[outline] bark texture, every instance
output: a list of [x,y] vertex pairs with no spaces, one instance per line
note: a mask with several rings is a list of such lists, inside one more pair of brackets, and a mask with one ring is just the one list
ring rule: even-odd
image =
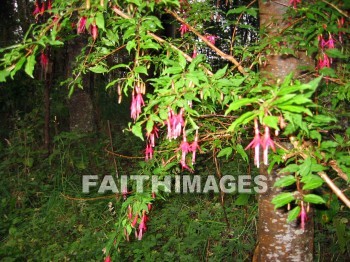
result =
[[[269,175],[267,172],[267,167],[261,164],[260,174],[266,176],[268,188],[267,192],[259,195],[259,211],[258,234],[258,245],[254,254],[253,261],[281,261],[285,262],[292,261],[301,261],[306,262],[313,261],[313,235],[314,233],[312,215],[312,210],[308,214],[309,219],[303,231],[297,221],[291,223],[287,223],[288,211],[283,209],[275,210],[271,200],[282,191],[280,188],[274,188],[273,185],[279,177],[278,170],[276,166]],[[305,54],[301,52],[296,52],[297,57],[289,55],[279,55],[275,53],[266,57],[267,61],[266,65],[260,69],[263,76],[268,79],[268,84],[273,84],[283,80],[289,73],[293,72],[295,77],[301,74],[299,67],[302,66],[310,65],[311,60],[307,58]],[[285,25],[282,19],[289,5],[289,0],[271,1],[265,1],[259,0],[260,22],[260,27],[266,37],[272,37],[279,34],[284,29]]]
[[[96,125],[95,121],[93,104],[92,99],[90,95],[90,77],[89,73],[82,76],[82,83],[84,89],[76,88],[69,100],[70,129],[71,131],[75,131],[79,132],[86,133],[92,132],[96,130]],[[72,68],[75,62],[77,55],[79,55],[84,45],[84,39],[81,38],[76,40],[69,43],[68,52],[67,51],[68,59],[67,74],[70,75],[72,74]]]

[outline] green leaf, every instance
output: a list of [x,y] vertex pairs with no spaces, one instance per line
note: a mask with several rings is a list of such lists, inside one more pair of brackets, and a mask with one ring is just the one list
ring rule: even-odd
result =
[[227,110],[226,109],[225,115],[226,115],[232,111],[234,111],[241,107],[252,103],[258,100],[257,96],[256,98],[245,98],[232,102]]
[[6,77],[10,75],[10,71],[9,71],[5,69],[6,70],[1,70],[0,73],[0,82],[6,82]]
[[308,195],[304,195],[303,199],[306,203],[307,202],[315,204],[321,204],[325,203],[325,200],[320,196],[313,194],[306,194]]
[[152,132],[154,124],[154,121],[150,119],[147,121],[146,127],[146,131],[148,135],[149,134]]
[[339,49],[333,48],[332,49],[328,49],[325,51],[328,56],[332,58],[347,58],[350,56],[343,54],[345,53],[342,53]]
[[213,77],[216,79],[220,79],[221,78],[225,75],[227,70],[228,64],[223,68],[219,69],[214,75]]
[[132,40],[128,41],[128,42],[126,46],[126,49],[129,53],[130,55],[131,50],[135,48],[136,47],[136,43],[135,40]]
[[244,206],[248,203],[250,196],[250,194],[239,194],[239,195],[236,200],[235,199],[234,205],[240,206]]
[[179,60],[179,64],[183,70],[185,69],[187,62],[184,56],[179,52],[178,54]]
[[26,66],[25,64],[25,70],[26,74],[30,76],[32,78],[34,78],[33,74],[35,63],[36,65],[35,54],[33,54],[31,55],[27,58]]
[[95,66],[89,68],[89,70],[95,73],[103,73],[108,72],[108,69],[103,66],[100,64],[99,65],[95,65]]
[[281,169],[279,173],[283,174],[284,173],[294,173],[298,171],[299,169],[299,165],[295,164],[290,164],[284,168],[282,170]]
[[274,197],[271,202],[275,205],[275,209],[279,208],[280,207],[284,206],[294,200],[294,197],[292,193],[288,192],[284,193],[282,193]]
[[337,142],[333,141],[325,141],[321,143],[321,149],[325,149],[330,148],[338,147],[339,145]]
[[296,178],[294,176],[290,175],[282,177],[274,183],[274,187],[284,187],[289,186],[295,183],[296,182]]
[[145,66],[138,66],[134,68],[134,71],[137,73],[142,73],[146,75],[148,75],[147,70]]
[[241,144],[237,144],[235,147],[235,149],[248,164],[249,160],[248,156],[246,152]]
[[288,222],[294,221],[298,216],[299,215],[301,210],[300,207],[301,206],[297,206],[295,207],[291,210],[289,211],[287,221]]
[[282,110],[291,112],[300,113],[305,113],[311,116],[312,114],[312,112],[307,108],[299,106],[289,105],[281,105],[278,107]]
[[263,123],[268,126],[274,129],[279,130],[278,124],[279,118],[276,116],[265,116],[263,119]]
[[256,117],[256,115],[254,111],[248,111],[235,120],[229,127],[227,131],[230,132],[234,131],[238,125],[244,124],[252,120]]
[[95,17],[96,21],[96,25],[99,26],[97,27],[103,31],[105,31],[105,23],[103,13],[97,13]]
[[132,130],[132,132],[135,136],[139,137],[143,142],[144,140],[142,132],[142,128],[140,123],[135,123],[137,124],[133,125]]
[[178,74],[182,72],[183,70],[181,66],[174,66],[172,67],[167,68],[163,71],[163,75],[168,74]]
[[324,183],[323,179],[316,175],[311,174],[307,176],[306,176],[301,179],[301,182],[304,183],[303,188],[303,190],[309,190],[314,189],[320,187]]
[[218,157],[226,156],[226,159],[228,159],[228,158],[232,153],[233,150],[232,147],[227,147],[222,149],[221,149],[217,156]]
[[311,164],[312,166],[311,158],[309,157],[307,157],[303,162],[300,166],[299,164],[299,171],[298,173],[302,176],[306,176],[310,174],[311,170]]

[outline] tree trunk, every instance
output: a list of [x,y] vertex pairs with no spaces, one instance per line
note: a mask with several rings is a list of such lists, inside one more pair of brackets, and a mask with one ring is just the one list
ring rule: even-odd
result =
[[[96,130],[94,114],[93,105],[92,100],[90,94],[90,75],[91,74],[87,73],[82,76],[82,83],[84,89],[76,88],[73,93],[69,100],[70,129],[71,131],[75,131],[79,132],[86,133],[92,132]],[[83,47],[84,39],[81,38],[71,42],[68,46],[68,75],[72,75],[72,70],[75,59],[80,53]]]
[[[274,188],[273,185],[280,176],[278,167],[275,167],[269,175],[267,172],[267,166],[261,165],[260,170],[260,174],[266,176],[268,188],[267,192],[259,195],[258,245],[255,251],[253,261],[284,261],[302,261],[304,262],[313,261],[313,236],[314,230],[313,226],[312,211],[309,212],[309,219],[305,226],[305,230],[301,230],[297,220],[291,223],[287,223],[288,211],[284,209],[279,209],[275,210],[271,200],[282,191],[280,188]],[[293,71],[295,77],[300,74],[298,67],[302,65],[310,65],[310,61],[303,52],[297,52],[298,57],[287,55],[279,55],[277,54],[266,56],[266,65],[260,69],[263,76],[267,77],[269,84],[274,84],[279,81],[283,81],[286,76]],[[260,20],[260,28],[264,31],[266,36],[269,37],[279,34],[286,25],[282,19],[289,5],[289,0],[271,1],[267,1],[259,0]]]

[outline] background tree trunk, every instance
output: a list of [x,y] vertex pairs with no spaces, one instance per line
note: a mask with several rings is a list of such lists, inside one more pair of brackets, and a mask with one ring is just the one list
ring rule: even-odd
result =
[[[313,236],[314,232],[312,215],[312,211],[308,212],[309,219],[306,224],[305,231],[301,229],[297,221],[290,223],[287,222],[288,210],[280,209],[274,211],[274,206],[270,201],[281,192],[281,188],[274,188],[273,185],[279,177],[277,166],[272,170],[271,174],[267,174],[267,166],[261,165],[260,174],[266,176],[268,188],[267,192],[259,195],[258,245],[254,257],[253,261],[302,261],[304,262],[313,261]],[[273,84],[284,79],[289,73],[293,72],[295,77],[300,74],[298,67],[302,65],[310,65],[311,60],[307,58],[303,52],[297,52],[298,57],[287,55],[272,55],[266,56],[267,61],[266,65],[260,69],[263,76],[267,77],[269,84]],[[259,0],[260,20],[260,27],[264,32],[266,37],[272,37],[280,33],[286,25],[282,20],[285,13],[289,5],[289,0],[273,1],[265,1]]]
[[[85,73],[87,74],[81,76],[84,89],[76,88],[73,93],[69,100],[70,129],[72,131],[74,131],[86,133],[95,131],[96,129],[92,99],[90,95],[90,83],[91,85],[90,73]],[[84,45],[84,39],[80,38],[68,44],[68,49],[67,53],[68,57],[68,67],[67,74],[70,76],[72,73],[71,67],[75,62],[77,55],[79,55]]]

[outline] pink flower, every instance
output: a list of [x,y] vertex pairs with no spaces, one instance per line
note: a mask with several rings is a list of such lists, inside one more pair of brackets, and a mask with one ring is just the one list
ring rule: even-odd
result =
[[270,146],[274,152],[276,151],[273,140],[271,139],[270,134],[270,130],[268,126],[265,126],[265,133],[262,140],[262,145],[264,150],[263,154],[264,162],[265,165],[268,165],[268,150]]
[[187,142],[185,130],[183,130],[183,139],[179,147],[176,151],[182,150],[181,151],[181,158],[180,163],[183,169],[188,169],[189,171],[193,171],[187,166],[186,161],[186,157],[187,153],[191,152],[192,148],[190,144]]
[[104,261],[105,262],[111,262],[111,260],[110,256],[107,256]]
[[122,195],[124,200],[126,200],[129,193],[126,187],[125,186],[122,190]]
[[49,0],[48,3],[48,5],[47,10],[51,11],[52,9],[52,4],[51,0]]
[[324,53],[323,52],[323,57],[320,58],[318,62],[318,69],[323,69],[321,68],[328,67],[329,69],[331,62],[331,61],[328,56]]
[[322,34],[318,36],[318,38],[319,44],[322,49],[327,46],[327,43],[324,38]]
[[77,25],[77,33],[79,34],[84,32],[85,30],[85,29],[87,18],[84,16],[80,18]]
[[167,126],[168,132],[167,137],[169,140],[174,139],[181,135],[182,129],[182,128],[184,125],[183,114],[184,110],[185,109],[181,108],[179,114],[175,114],[171,108],[169,108],[168,113]]
[[301,227],[304,231],[305,229],[305,223],[307,220],[307,214],[305,210],[303,202],[301,202],[301,211],[299,216],[300,216],[301,223]]
[[45,11],[45,2],[43,2],[42,5],[40,12],[40,15],[43,15]]
[[297,4],[302,2],[300,1],[302,0],[290,0],[289,3],[289,5],[293,5],[293,8],[297,8]]
[[145,151],[145,161],[147,161],[153,158],[153,149],[151,145],[152,144],[147,143]]
[[134,219],[131,224],[132,227],[135,227],[137,223],[138,219],[138,214],[136,214],[136,217],[135,215]]
[[91,24],[90,27],[90,32],[92,36],[93,40],[96,40],[98,35],[98,28],[95,22]]
[[215,45],[216,38],[219,38],[217,36],[211,35],[207,35],[206,37],[208,41],[214,45]]
[[144,233],[147,229],[146,225],[147,219],[147,217],[145,211],[143,211],[143,215],[141,219],[141,224],[140,222],[139,227],[138,240],[142,240],[143,235]]
[[200,149],[198,143],[198,130],[197,128],[195,136],[195,140],[191,143],[190,148],[190,152],[192,152],[192,166],[195,162],[196,156],[196,150],[199,149]]
[[246,150],[250,148],[254,148],[255,152],[254,153],[254,161],[255,165],[259,168],[260,160],[260,146],[262,146],[262,141],[260,137],[260,134],[258,124],[258,120],[256,119],[254,119],[254,125],[255,135],[253,139],[250,143],[245,149]]
[[329,38],[327,42],[327,47],[330,49],[335,48],[335,41],[333,37],[332,38],[332,34],[329,34]]
[[158,133],[159,129],[154,125],[152,130],[151,132],[146,134],[147,138],[149,141],[152,147],[155,147],[155,138],[158,138]]
[[[144,101],[139,87],[135,87],[132,94],[131,112],[131,118],[135,119],[134,120],[134,121],[138,118],[140,113],[141,113],[141,107],[144,106]],[[135,93],[136,91],[136,95]]]
[[47,55],[43,52],[45,51],[42,51],[40,57],[40,63],[42,67],[45,71],[46,72],[48,68],[48,63],[49,61]]
[[187,24],[181,24],[180,28],[179,29],[181,36],[182,38],[184,34],[189,31],[189,28]]
[[35,4],[35,10],[33,12],[34,17],[35,16],[41,12],[40,7],[38,1],[36,1]]

